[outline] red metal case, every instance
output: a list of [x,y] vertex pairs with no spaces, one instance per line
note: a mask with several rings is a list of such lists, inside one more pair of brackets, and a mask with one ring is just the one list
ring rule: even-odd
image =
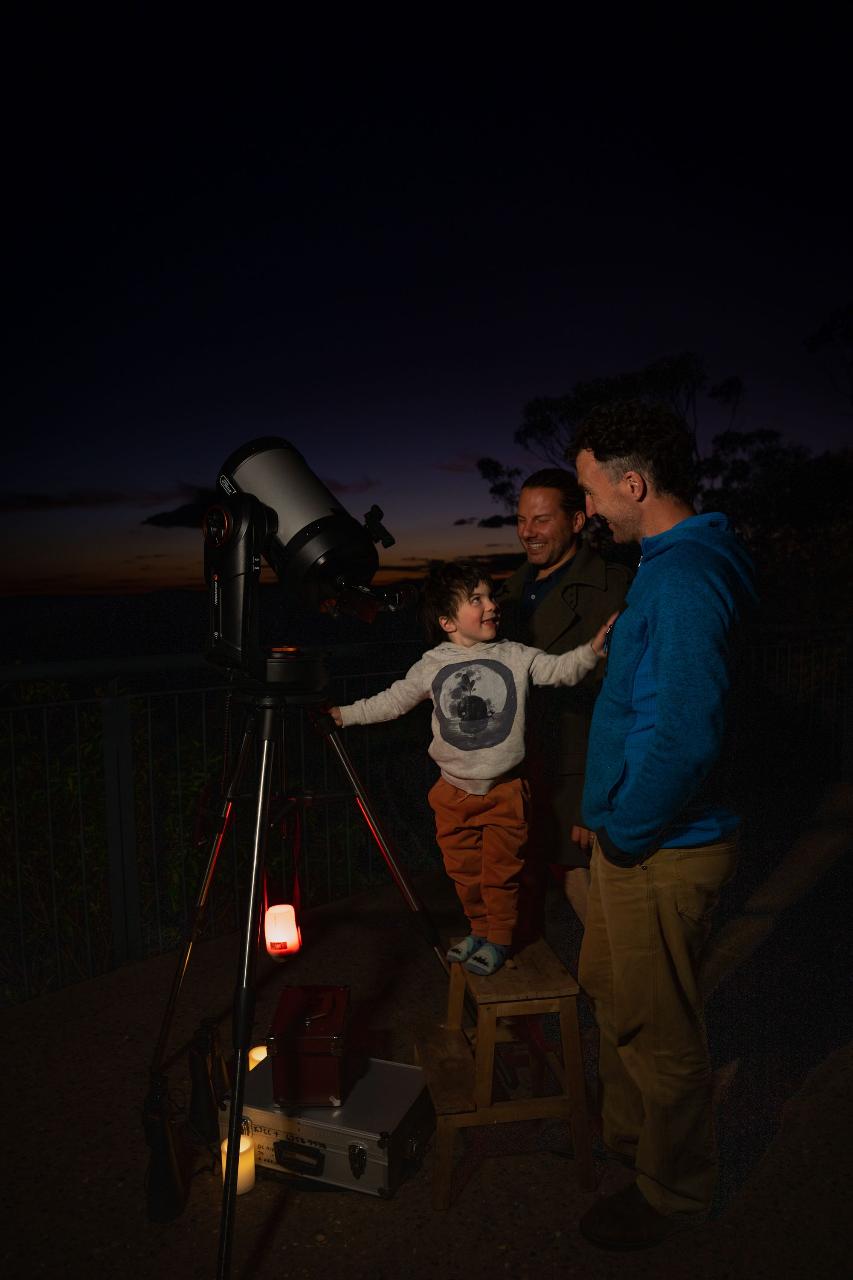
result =
[[340,1106],[350,1088],[352,1071],[348,1055],[347,1030],[351,990],[344,986],[289,986],[282,989],[267,1041],[272,1070],[273,1098],[280,1107]]

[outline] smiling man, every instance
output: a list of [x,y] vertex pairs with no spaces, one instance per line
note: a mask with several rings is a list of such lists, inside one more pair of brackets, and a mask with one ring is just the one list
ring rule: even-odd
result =
[[[630,576],[622,565],[608,563],[582,541],[585,523],[584,496],[572,474],[562,468],[547,468],[534,473],[522,484],[517,511],[517,532],[528,561],[508,579],[500,596],[502,635],[557,655],[591,639],[605,620],[622,607]],[[588,893],[591,834],[581,823],[581,801],[586,748],[590,719],[603,663],[578,686],[535,699],[528,722],[528,772],[531,788],[531,842],[523,889],[529,901],[525,923],[531,935],[541,928],[541,912],[547,864],[559,866],[565,893],[581,923],[585,918]]]
[[575,434],[576,466],[588,513],[606,520],[616,542],[640,541],[642,558],[624,610],[612,630],[606,675],[593,715],[583,802],[584,817],[594,832],[588,917],[580,958],[580,983],[593,1002],[600,1033],[599,1078],[604,1143],[637,1172],[636,1182],[593,1206],[580,1221],[581,1233],[599,1246],[624,1249],[657,1244],[675,1230],[703,1220],[710,1206],[716,1180],[711,1109],[711,1072],[697,981],[700,958],[721,888],[735,871],[737,815],[730,806],[724,770],[732,705],[733,661],[739,629],[754,604],[751,561],[722,514],[695,514],[693,442],[686,424],[666,407],[637,402],[605,406],[591,414]]

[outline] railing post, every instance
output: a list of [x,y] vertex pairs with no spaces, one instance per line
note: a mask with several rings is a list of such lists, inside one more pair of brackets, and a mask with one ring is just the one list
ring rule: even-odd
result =
[[102,698],[103,749],[105,788],[106,826],[113,939],[113,961],[117,965],[142,958],[141,919],[135,824],[135,807],[130,699],[121,697]]
[[842,668],[842,683],[840,712],[842,719],[842,779],[846,782],[853,782],[853,635],[848,631],[845,638],[845,656]]

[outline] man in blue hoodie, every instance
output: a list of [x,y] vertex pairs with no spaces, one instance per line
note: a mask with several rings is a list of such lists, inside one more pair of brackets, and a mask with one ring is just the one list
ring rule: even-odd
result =
[[711,1112],[711,1071],[697,983],[698,965],[720,890],[735,872],[737,815],[727,806],[720,765],[725,761],[734,653],[739,627],[754,603],[751,560],[721,514],[696,515],[691,501],[695,488],[692,442],[685,422],[664,407],[634,402],[603,407],[591,414],[575,434],[576,467],[588,514],[604,519],[617,542],[640,542],[642,554],[638,571],[610,638],[608,666],[591,725],[583,803],[585,824],[594,832],[589,910],[580,961],[580,983],[593,1002],[600,1033],[599,1081],[604,1145],[637,1171],[635,1183],[598,1201],[581,1219],[581,1232],[600,1247],[633,1248],[656,1244],[674,1231],[704,1220],[712,1201],[716,1164]]

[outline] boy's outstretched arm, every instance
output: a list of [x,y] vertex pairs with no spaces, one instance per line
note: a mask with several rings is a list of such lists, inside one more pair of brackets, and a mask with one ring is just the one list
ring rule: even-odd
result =
[[550,655],[539,651],[531,663],[530,672],[534,685],[575,685],[581,682],[588,673],[594,670],[601,657],[606,654],[609,635],[619,613],[614,613],[598,631],[591,641],[560,655]]
[[421,659],[410,669],[405,677],[392,683],[390,687],[371,697],[357,700],[349,705],[329,707],[329,714],[338,727],[347,727],[354,724],[369,724],[396,719],[429,697],[431,693],[431,676],[435,668]]

